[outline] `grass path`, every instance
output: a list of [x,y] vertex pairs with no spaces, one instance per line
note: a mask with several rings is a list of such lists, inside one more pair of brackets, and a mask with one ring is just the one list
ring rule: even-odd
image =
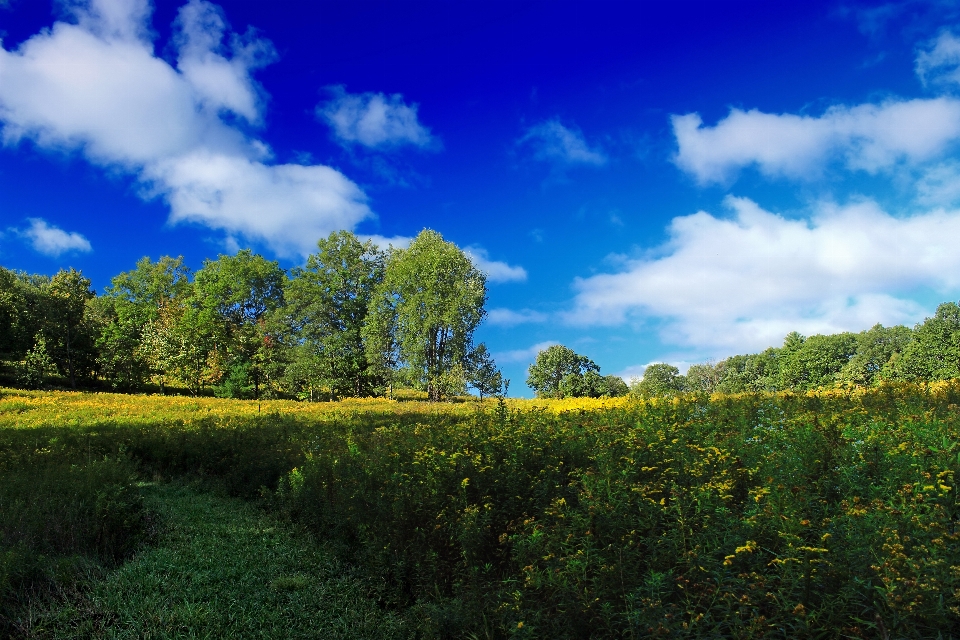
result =
[[92,591],[82,607],[60,612],[45,631],[37,629],[39,637],[66,638],[262,638],[387,639],[409,637],[400,619],[380,609],[367,596],[361,582],[315,544],[253,507],[238,500],[219,497],[176,485],[148,485],[143,488],[148,506],[160,514],[163,529],[157,544],[109,574]]

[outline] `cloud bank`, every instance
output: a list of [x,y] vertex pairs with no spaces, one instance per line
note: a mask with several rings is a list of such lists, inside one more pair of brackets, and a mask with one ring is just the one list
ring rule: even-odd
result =
[[902,218],[891,216],[869,200],[845,205],[824,204],[817,206],[809,220],[792,220],[767,211],[748,199],[729,197],[725,201],[733,216],[722,218],[703,212],[675,218],[668,228],[669,240],[645,257],[627,261],[621,271],[575,280],[575,306],[566,318],[573,324],[613,325],[637,318],[655,317],[662,320],[661,337],[670,343],[709,350],[721,355],[735,350],[760,349],[780,342],[785,334],[794,329],[806,334],[861,330],[879,322],[886,324],[913,323],[923,318],[925,310],[905,296],[924,290],[945,294],[960,287],[960,253],[954,249],[960,233],[960,210],[938,210]]
[[678,147],[674,160],[679,167],[690,174],[701,184],[727,182],[742,168],[754,166],[766,177],[810,178],[819,177],[827,163],[838,161],[850,169],[875,173],[902,163],[918,163],[939,156],[949,144],[960,139],[960,101],[946,96],[931,99],[891,100],[883,103],[832,107],[819,117],[766,113],[756,110],[745,111],[734,109],[714,126],[705,126],[699,114],[673,115],[671,120]]
[[0,120],[4,145],[13,145],[25,139],[50,151],[78,151],[91,163],[128,173],[140,181],[143,198],[159,197],[169,202],[171,222],[189,221],[266,244],[280,255],[308,254],[318,238],[338,229],[350,228],[372,215],[363,190],[339,172],[323,165],[272,164],[270,148],[250,133],[261,122],[265,94],[250,74],[276,57],[270,44],[249,32],[243,36],[230,32],[220,7],[201,0],[192,0],[181,8],[174,25],[175,67],[155,54],[149,28],[150,6],[148,0],[91,0],[70,5],[74,23],[59,21],[12,50],[0,47]]
[[317,106],[316,114],[331,127],[338,142],[345,146],[356,144],[375,149],[395,149],[402,146],[413,146],[423,148],[435,146],[439,143],[418,120],[418,104],[407,105],[400,94],[390,96],[380,93],[349,94],[342,85],[328,88],[333,95],[332,99]]

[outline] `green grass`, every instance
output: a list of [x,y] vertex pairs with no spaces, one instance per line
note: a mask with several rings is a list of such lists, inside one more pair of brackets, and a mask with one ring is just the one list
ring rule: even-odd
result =
[[410,636],[400,618],[377,607],[364,583],[319,544],[245,502],[201,492],[179,484],[151,484],[142,486],[146,506],[158,514],[162,525],[155,544],[95,583],[86,594],[69,605],[37,613],[32,621],[24,621],[25,637],[50,638],[322,638],[326,639],[401,638]]

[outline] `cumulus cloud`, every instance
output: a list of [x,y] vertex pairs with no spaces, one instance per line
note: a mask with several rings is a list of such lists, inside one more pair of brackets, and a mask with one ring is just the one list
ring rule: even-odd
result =
[[3,143],[10,145],[29,139],[42,149],[61,151],[79,150],[91,163],[128,172],[140,181],[143,198],[160,197],[170,204],[172,222],[190,221],[268,244],[277,254],[308,254],[318,238],[340,228],[350,228],[371,215],[363,191],[336,170],[320,165],[272,164],[270,148],[250,132],[262,120],[263,90],[251,77],[252,71],[274,59],[272,45],[249,32],[243,37],[230,33],[221,9],[207,1],[191,0],[181,8],[174,25],[175,67],[156,55],[148,26],[150,7],[148,0],[90,0],[69,5],[76,23],[57,22],[9,52],[0,46],[0,119]]
[[393,149],[407,145],[423,148],[434,146],[438,143],[428,129],[418,121],[418,104],[406,104],[400,94],[389,95],[369,92],[358,94],[348,94],[342,85],[328,88],[333,96],[331,100],[321,103],[315,113],[332,128],[336,138],[343,145],[359,144],[370,148],[383,149]]
[[505,363],[528,362],[532,364],[539,352],[560,343],[553,341],[543,341],[523,349],[505,351],[493,354],[495,361],[499,363]]
[[893,217],[868,200],[841,206],[826,203],[817,207],[810,219],[792,220],[764,210],[748,199],[728,197],[726,203],[733,215],[721,218],[702,211],[674,219],[668,228],[669,240],[647,256],[627,261],[620,271],[576,280],[575,304],[567,319],[574,324],[615,324],[638,318],[657,319],[663,340],[674,344],[705,349],[721,354],[779,344],[785,334],[794,329],[806,334],[861,330],[879,322],[886,324],[911,323],[921,320],[927,310],[908,297],[920,289],[945,294],[960,288],[960,253],[955,250],[956,238],[960,237],[960,211],[940,209],[907,217]]
[[924,84],[960,84],[960,40],[952,32],[944,31],[925,48],[919,51],[916,60],[916,73]]
[[713,126],[705,126],[699,114],[673,115],[672,124],[678,147],[674,162],[702,183],[725,182],[741,169],[753,165],[767,177],[815,178],[830,161],[840,161],[849,168],[874,173],[902,162],[917,163],[936,157],[951,143],[960,138],[960,101],[946,96],[932,99],[892,100],[877,104],[832,107],[819,117],[766,113],[756,110],[732,109],[729,115]]
[[544,322],[548,319],[548,315],[534,310],[524,309],[517,311],[505,308],[496,308],[488,310],[486,320],[490,325],[509,327],[530,323],[540,323]]
[[608,159],[601,150],[591,148],[586,141],[581,131],[577,127],[568,128],[555,118],[529,128],[525,134],[518,140],[517,144],[531,148],[535,159],[562,165],[576,165],[581,164],[599,166],[605,165]]
[[478,269],[486,274],[488,280],[492,282],[498,282],[525,281],[528,275],[525,269],[520,266],[512,266],[505,262],[490,259],[487,251],[481,247],[471,246],[464,249],[464,251]]
[[29,227],[25,229],[14,229],[16,233],[28,241],[34,250],[42,254],[54,257],[70,252],[90,252],[92,248],[90,243],[82,234],[75,232],[67,232],[55,226],[49,225],[45,220],[38,218],[28,218]]

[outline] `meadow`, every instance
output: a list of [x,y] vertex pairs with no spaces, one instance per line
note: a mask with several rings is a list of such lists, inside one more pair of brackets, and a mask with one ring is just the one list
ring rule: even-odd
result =
[[[321,601],[320,591],[298,590],[317,561],[310,549],[324,549],[348,578],[357,609],[388,616],[392,637],[431,638],[717,638],[947,638],[960,636],[960,553],[956,478],[960,472],[960,382],[796,392],[637,398],[434,403],[377,399],[319,403],[4,390],[0,392],[0,634],[74,638],[80,629],[145,624],[137,612],[117,613],[106,596],[96,608],[76,605],[106,583],[124,584],[130,593],[145,594],[146,580],[132,567],[146,564],[173,521],[163,506],[185,485],[197,496],[222,496],[218,510],[254,510],[289,530],[303,568],[275,581],[274,588],[299,593],[291,608]],[[165,575],[184,590],[188,567]],[[212,621],[205,635],[219,637]]]

